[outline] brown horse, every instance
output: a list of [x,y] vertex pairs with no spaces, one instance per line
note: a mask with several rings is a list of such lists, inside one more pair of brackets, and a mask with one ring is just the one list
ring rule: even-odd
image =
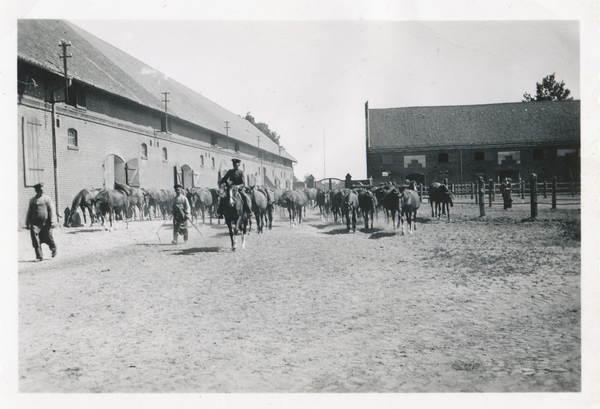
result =
[[453,206],[453,196],[447,186],[442,184],[438,182],[435,182],[428,187],[429,200],[431,204],[432,213],[432,217],[436,217],[440,218],[441,214],[445,214],[447,211],[448,219],[450,221],[450,206]]
[[148,189],[146,198],[150,220],[157,218],[157,215],[162,215],[163,219],[166,219],[166,215],[168,211],[169,203],[169,198],[165,190],[161,189],[152,188]]
[[308,198],[305,193],[301,190],[288,190],[282,193],[281,198],[285,203],[285,207],[287,207],[289,213],[290,225],[292,228],[295,224],[296,216],[298,219],[298,225],[300,225],[302,220],[302,211],[304,207],[308,202]]
[[95,198],[102,189],[83,189],[73,198],[72,205],[68,213],[65,218],[64,226],[68,227],[70,225],[71,219],[74,213],[76,213],[78,206],[83,214],[84,223],[87,223],[85,210],[87,209],[89,213],[90,217],[90,226],[93,225],[95,219],[94,204],[93,202]]
[[224,195],[220,200],[225,200],[225,204],[223,207],[225,221],[228,227],[232,247],[232,251],[235,251],[237,247],[237,236],[241,231],[242,240],[241,247],[245,248],[245,237],[247,232],[248,220],[247,215],[246,215],[241,197],[236,187],[228,186]]
[[199,210],[202,214],[202,222],[205,223],[205,214],[208,210],[209,220],[212,225],[212,220],[213,214],[212,210],[213,206],[213,196],[209,190],[205,188],[194,188],[189,191],[188,198],[190,201],[190,205],[192,209],[192,217],[197,221],[197,214]]
[[319,206],[320,216],[321,220],[329,221],[330,205],[330,201],[329,203],[330,198],[328,193],[321,189],[318,189],[315,201],[317,206]]
[[358,194],[352,190],[347,191],[342,200],[342,213],[346,219],[347,225],[347,231],[350,232],[350,218],[352,218],[352,231],[355,232],[356,228],[357,212],[359,205]]
[[376,210],[378,202],[374,194],[369,190],[361,189],[358,194],[359,206],[363,216],[365,223],[365,229],[369,229],[369,215],[371,222],[370,228],[373,229],[373,220]]
[[107,212],[110,222],[110,231],[113,227],[113,220],[116,213],[120,212],[128,227],[127,212],[129,208],[129,196],[123,191],[116,189],[105,189],[96,196],[94,203],[97,208],[105,219]]
[[129,217],[129,211],[133,219],[135,219],[137,214],[142,221],[144,216],[144,211],[145,197],[144,192],[140,189],[126,185],[121,183],[115,182],[115,189],[120,190],[126,193],[129,197],[129,208],[127,212],[127,216]]
[[252,187],[250,196],[252,200],[252,212],[254,213],[257,225],[257,233],[259,234],[263,232],[263,228],[266,223],[267,225],[268,203],[267,195],[255,185]]
[[[417,192],[411,189],[406,189],[399,194],[399,200],[401,213],[400,218],[401,216],[402,234],[406,233],[405,232],[404,223],[405,215],[407,220],[407,226],[409,230],[409,234],[412,234],[413,224],[415,232],[417,229],[416,221],[417,211],[420,206],[420,200]],[[412,224],[410,223],[412,218]]]

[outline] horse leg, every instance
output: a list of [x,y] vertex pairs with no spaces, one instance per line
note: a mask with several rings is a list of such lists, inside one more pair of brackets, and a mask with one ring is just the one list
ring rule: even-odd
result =
[[353,232],[357,231],[356,230],[357,215],[357,211],[353,209],[352,214],[352,222]]
[[232,251],[235,251],[237,246],[237,240],[232,223],[232,221],[226,219],[225,222],[227,225],[231,242],[231,245]]
[[241,228],[242,236],[242,242],[241,244],[242,248],[245,248],[246,240],[246,232],[247,224],[242,221],[241,224],[242,224]]
[[[404,211],[401,211],[400,213],[400,217],[399,217],[401,225],[401,234],[403,235],[405,234],[405,230],[404,221],[405,215]],[[408,226],[409,222],[407,219],[407,224]]]

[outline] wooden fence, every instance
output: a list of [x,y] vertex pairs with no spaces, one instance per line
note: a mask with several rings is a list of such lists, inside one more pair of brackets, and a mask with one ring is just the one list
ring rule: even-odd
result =
[[[529,180],[520,179],[512,183],[512,191],[513,205],[529,205],[531,209],[531,218],[537,217],[537,205],[549,205],[554,209],[561,205],[581,205],[581,182],[538,181],[536,175],[532,174]],[[485,207],[491,207],[495,205],[503,206],[503,201],[500,189],[502,184],[491,181],[481,182],[455,183],[448,183],[449,190],[454,194],[454,204],[479,204],[481,211],[481,215],[485,215]],[[427,186],[419,185],[417,189],[423,202],[429,202]]]

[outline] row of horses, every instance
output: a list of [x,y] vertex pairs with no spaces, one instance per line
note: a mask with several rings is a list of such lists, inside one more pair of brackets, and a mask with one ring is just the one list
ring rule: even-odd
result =
[[[356,223],[357,215],[363,218],[365,225],[365,229],[373,229],[373,221],[381,210],[385,213],[388,224],[391,217],[393,228],[402,227],[402,234],[405,234],[404,219],[409,231],[416,230],[416,216],[421,203],[416,182],[412,181],[407,185],[385,184],[374,187],[360,187],[353,189],[336,189],[328,191],[317,189],[315,203],[319,208],[322,219],[328,220],[331,215],[336,223],[339,218],[342,224],[345,218],[348,231],[356,231]],[[442,214],[447,214],[450,220],[450,208],[453,204],[453,196],[446,185],[435,182],[429,186],[428,193],[432,211],[432,217],[440,218]]]
[[106,218],[110,221],[111,229],[114,220],[119,217],[127,222],[129,218],[142,220],[145,216],[151,219],[159,217],[166,218],[170,213],[170,205],[175,195],[174,190],[162,189],[139,189],[116,182],[114,188],[83,189],[75,195],[70,208],[65,208],[65,220],[64,225],[68,227],[72,225],[77,214],[77,210],[80,209],[85,223],[87,223],[86,209],[90,219],[90,226],[101,219],[103,225]]
[[[355,189],[336,189],[328,191],[307,188],[291,190],[260,188],[256,187],[244,188],[252,200],[251,207],[255,216],[257,233],[263,233],[265,227],[271,230],[275,207],[288,210],[290,226],[300,225],[306,213],[307,208],[319,207],[321,218],[327,220],[332,216],[334,220],[343,223],[345,218],[348,231],[356,231],[357,218],[362,216],[366,229],[373,228],[373,221],[378,215],[379,211],[384,211],[389,224],[390,217],[394,228],[402,227],[402,235],[405,231],[404,219],[410,234],[416,227],[416,216],[421,203],[414,181],[407,185],[386,184],[375,187],[362,187]],[[71,207],[65,210],[65,226],[69,226],[77,209],[81,209],[86,224],[86,209],[90,219],[90,225],[101,218],[103,226],[108,219],[112,230],[114,219],[118,216],[128,224],[129,219],[168,219],[171,215],[172,201],[176,195],[174,189],[136,188],[119,183],[115,183],[114,189],[83,189],[74,198]],[[239,193],[235,188],[222,186],[220,189],[197,187],[186,189],[186,195],[191,206],[191,219],[197,221],[201,214],[203,224],[207,215],[211,224],[222,199],[227,202],[226,210],[237,206]],[[452,194],[445,184],[433,183],[428,190],[433,217],[446,213],[450,219],[450,208],[453,204]],[[230,217],[231,224],[226,219],[232,240],[232,247],[235,248],[234,237],[242,231],[242,244],[244,244],[244,234],[252,228],[252,220],[247,219],[242,213],[236,218]]]

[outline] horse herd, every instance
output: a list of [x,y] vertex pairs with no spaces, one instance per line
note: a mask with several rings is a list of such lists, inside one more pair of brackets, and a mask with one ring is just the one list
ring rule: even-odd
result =
[[[316,202],[319,207],[322,219],[328,220],[331,215],[337,223],[337,220],[346,221],[347,230],[355,232],[357,216],[362,216],[365,224],[365,229],[372,229],[374,219],[380,211],[384,212],[388,224],[391,217],[393,229],[401,227],[403,235],[405,231],[405,222],[409,233],[416,229],[416,216],[421,203],[421,199],[417,191],[417,183],[412,181],[405,185],[383,184],[373,187],[360,187],[352,189],[337,189],[326,192],[319,189],[316,194]],[[450,206],[453,206],[453,196],[446,185],[436,182],[431,185],[428,190],[432,211],[432,217],[448,213],[448,220],[450,216]]]
[[[318,206],[322,220],[328,220],[330,216],[336,221],[346,221],[347,229],[355,232],[357,216],[363,218],[366,229],[373,228],[373,220],[379,211],[384,211],[387,219],[391,216],[394,229],[401,226],[404,234],[404,219],[410,232],[415,222],[420,203],[415,181],[406,185],[384,184],[373,187],[361,187],[353,189],[335,189],[327,191],[309,188],[288,190],[252,187],[246,188],[252,200],[252,208],[256,218],[257,231],[262,234],[264,226],[272,227],[273,214],[275,207],[288,210],[290,226],[300,225],[307,208]],[[116,215],[127,222],[130,218],[139,220],[160,218],[165,219],[170,217],[172,202],[175,196],[174,189],[138,188],[119,183],[115,183],[114,189],[83,189],[74,198],[70,208],[65,209],[65,226],[70,226],[79,207],[86,223],[86,208],[92,225],[95,221],[109,219],[111,226]],[[220,201],[229,197],[227,189],[193,187],[185,190],[191,206],[191,219],[197,221],[201,216],[203,224],[208,216],[210,223],[216,214]],[[447,186],[436,182],[429,186],[428,192],[433,217],[446,213],[450,217],[450,208],[453,204],[453,197]]]

